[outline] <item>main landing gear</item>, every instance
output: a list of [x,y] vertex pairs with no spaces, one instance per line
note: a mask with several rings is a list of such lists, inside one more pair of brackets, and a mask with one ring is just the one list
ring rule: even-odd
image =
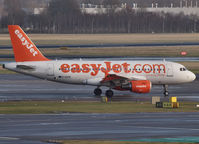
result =
[[165,97],[169,96],[168,87],[169,86],[165,84],[163,85],[164,89],[164,95]]
[[[112,98],[114,94],[112,90],[110,89],[106,91],[105,94],[107,98]],[[95,96],[101,96],[102,92],[103,91],[99,88],[96,88],[94,91]]]
[[99,88],[97,88],[94,90],[94,94],[97,96],[101,96],[102,92],[103,91]]
[[113,92],[111,89],[109,90],[107,90],[105,94],[107,98],[112,98],[114,93]]

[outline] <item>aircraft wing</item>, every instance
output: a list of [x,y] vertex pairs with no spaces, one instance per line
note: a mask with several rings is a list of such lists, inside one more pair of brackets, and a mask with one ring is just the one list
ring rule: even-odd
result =
[[101,80],[101,83],[104,83],[102,84],[106,83],[112,85],[113,87],[118,86],[119,86],[123,83],[125,83],[132,80],[146,80],[146,77],[142,76],[128,76],[124,74],[108,74],[106,77]]
[[139,76],[133,75],[135,76],[130,76],[123,74],[109,74],[101,81],[104,82],[116,80],[146,80],[146,77],[144,76]]

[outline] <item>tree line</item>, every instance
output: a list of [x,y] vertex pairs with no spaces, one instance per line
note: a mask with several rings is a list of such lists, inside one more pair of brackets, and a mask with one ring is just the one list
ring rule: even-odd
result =
[[104,2],[108,7],[107,12],[105,13],[89,14],[81,11],[79,3],[75,0],[52,0],[49,4],[45,11],[38,15],[31,15],[25,12],[21,6],[18,0],[6,0],[5,5],[6,15],[1,18],[0,23],[0,29],[7,29],[7,25],[12,24],[17,24],[26,29],[34,33],[184,33],[199,32],[199,23],[197,15],[186,16],[182,13],[175,15],[167,13],[158,13],[148,12],[143,8],[135,11],[128,6],[119,11],[116,10],[119,1],[115,0],[104,0]]

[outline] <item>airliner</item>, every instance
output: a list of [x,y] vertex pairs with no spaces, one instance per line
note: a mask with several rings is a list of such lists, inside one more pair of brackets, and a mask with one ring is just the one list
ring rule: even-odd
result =
[[69,84],[88,85],[97,86],[94,90],[94,94],[98,96],[102,94],[101,86],[105,86],[109,88],[105,93],[106,97],[111,98],[114,96],[113,90],[126,91],[130,91],[136,93],[148,93],[152,90],[152,85],[162,85],[164,89],[164,97],[169,95],[168,89],[168,85],[179,84],[186,83],[194,81],[196,77],[195,74],[188,70],[183,65],[176,63],[163,60],[161,61],[114,61],[106,60],[108,61],[96,60],[51,60],[45,57],[37,48],[34,44],[25,33],[18,25],[9,25],[8,27],[13,48],[15,59],[16,62],[12,62],[3,64],[3,68],[20,73],[40,78],[46,80]]

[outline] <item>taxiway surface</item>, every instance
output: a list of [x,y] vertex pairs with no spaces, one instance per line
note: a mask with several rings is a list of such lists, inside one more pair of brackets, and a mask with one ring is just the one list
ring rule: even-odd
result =
[[[168,138],[175,137],[173,138],[196,136],[194,137],[199,137],[199,117],[198,113],[147,113],[125,114],[88,114],[69,113],[65,114],[47,114],[33,115],[29,114],[25,115],[0,115],[0,144],[11,144],[15,143],[20,144],[46,144],[42,140],[55,139],[84,139],[117,140],[122,140],[150,138]],[[95,87],[87,86],[62,84],[43,80],[19,74],[0,74],[0,101],[15,100],[60,100],[64,99],[71,100],[97,100],[99,99],[94,97],[92,92]],[[179,100],[190,100],[199,101],[199,88],[198,90],[199,81],[198,79],[193,82],[187,84],[170,86],[169,91],[173,96],[177,96]],[[115,91],[115,97],[120,99],[118,100],[147,100],[151,99],[151,96],[162,96],[162,87],[158,86],[154,86],[151,93],[147,94],[136,94],[129,92],[125,92]]]
[[0,115],[0,143],[9,144],[17,143],[18,144],[45,144],[42,141],[50,139],[72,139],[81,140],[85,139],[114,140],[130,140],[134,139],[167,138],[197,137],[199,136],[199,117],[198,113],[146,113],[124,114],[89,114],[69,113],[67,114],[50,114],[28,115]]
[[[93,92],[93,90],[96,88],[93,86],[77,85],[73,85],[57,83],[39,79],[29,76],[27,76],[19,74],[1,74],[0,77],[0,101],[15,100],[64,100],[62,99],[69,100],[98,100],[99,98],[94,97]],[[169,91],[172,97],[173,96],[177,96],[179,100],[190,100],[199,101],[199,91],[198,87],[199,83],[199,79],[196,79],[194,82],[180,85],[175,85],[169,86]],[[136,94],[129,91],[114,91],[115,95],[114,99],[125,100],[150,100],[152,96],[162,96],[163,98],[163,90],[162,86],[153,86],[151,93],[147,94]],[[102,87],[103,91],[103,92],[108,89],[106,87]]]

